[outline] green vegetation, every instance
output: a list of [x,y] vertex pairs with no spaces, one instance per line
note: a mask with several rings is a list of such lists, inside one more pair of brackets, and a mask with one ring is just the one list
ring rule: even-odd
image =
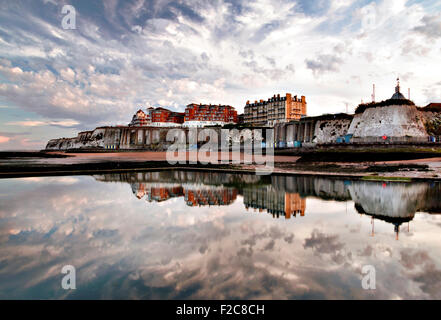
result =
[[318,148],[314,150],[314,152],[321,153],[365,153],[369,152],[374,153],[416,153],[414,152],[421,153],[437,153],[441,154],[441,148],[439,147],[412,146],[394,147],[389,145],[386,147],[381,147],[375,146],[369,147],[359,146],[353,147],[355,146],[346,146],[342,145],[342,146],[335,147],[329,146],[325,148]]
[[397,165],[375,165],[369,166],[366,170],[366,172],[387,172],[406,171],[430,171],[429,166],[424,164],[425,165],[413,164],[401,164]]
[[394,177],[376,176],[365,176],[361,178],[363,179],[361,180],[368,181],[383,181],[404,182],[411,182],[412,180],[411,178],[403,177]]
[[354,115],[343,113],[339,113],[335,114],[324,114],[319,116],[311,117],[307,117],[303,119],[307,120],[308,118],[312,118],[317,121],[336,120],[342,120],[346,119],[348,120],[352,120],[353,116]]
[[410,146],[396,147],[387,146],[383,147],[342,146],[340,147],[329,147],[317,148],[311,151],[305,150],[300,150],[296,151],[291,150],[275,152],[276,155],[295,156],[299,156],[300,158],[297,162],[301,163],[320,162],[368,162],[391,161],[434,158],[434,157],[441,157],[441,147],[437,146],[428,146],[414,147]]
[[425,127],[428,134],[432,136],[440,136],[441,134],[441,118],[435,118],[425,123]]
[[402,99],[398,100],[394,99],[387,99],[389,100],[384,100],[380,102],[376,102],[366,103],[358,105],[358,106],[355,111],[355,114],[359,114],[364,112],[366,109],[370,108],[383,107],[400,104],[401,105],[410,105],[414,106],[415,105],[413,101],[406,99]]

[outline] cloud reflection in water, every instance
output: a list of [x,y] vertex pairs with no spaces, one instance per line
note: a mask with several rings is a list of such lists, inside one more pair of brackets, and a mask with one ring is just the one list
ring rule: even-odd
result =
[[[261,298],[300,299],[323,298],[329,299],[386,298],[440,298],[441,248],[438,237],[441,220],[436,213],[440,212],[440,186],[423,183],[412,184],[361,182],[300,177],[265,177],[212,173],[174,172],[117,174],[96,176],[0,180],[0,298],[45,299],[49,298],[116,299],[210,299]],[[377,268],[377,290],[370,292],[361,289],[361,266],[371,264]],[[61,290],[61,267],[68,263],[77,268],[77,291]],[[401,227],[399,241],[395,241],[394,228]]]

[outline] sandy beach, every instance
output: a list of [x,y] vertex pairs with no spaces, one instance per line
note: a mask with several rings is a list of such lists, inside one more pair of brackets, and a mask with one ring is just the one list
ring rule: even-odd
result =
[[[209,170],[219,170],[233,172],[248,172],[265,171],[276,174],[314,175],[333,176],[358,179],[362,178],[379,179],[392,179],[405,181],[409,179],[416,180],[441,180],[441,157],[407,160],[356,162],[301,162],[299,156],[281,155],[274,155],[274,166],[265,166],[267,158],[251,158],[251,154],[237,153],[221,153],[210,155],[216,159],[240,159],[240,164],[234,164],[216,163],[204,164],[199,161],[195,163],[189,163],[189,159],[197,159],[197,153],[192,151],[179,156],[175,154],[174,160],[178,163],[168,163],[166,152],[139,151],[135,152],[105,152],[77,153],[49,152],[46,157],[38,157],[38,153],[28,157],[0,157],[0,177],[46,175],[90,174],[94,172],[110,172],[129,170],[153,170],[176,169]],[[252,164],[243,162],[245,159],[252,160]],[[199,158],[209,162],[210,158]],[[255,163],[260,160],[261,165]]]

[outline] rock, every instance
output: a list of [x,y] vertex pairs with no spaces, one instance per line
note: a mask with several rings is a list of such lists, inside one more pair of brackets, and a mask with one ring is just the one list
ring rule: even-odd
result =
[[384,135],[390,137],[426,137],[427,133],[422,119],[421,112],[417,110],[416,106],[406,105],[393,105],[389,106],[372,108],[367,108],[364,112],[353,119],[348,133],[352,133],[354,137],[358,137],[362,138],[369,137],[380,137]]

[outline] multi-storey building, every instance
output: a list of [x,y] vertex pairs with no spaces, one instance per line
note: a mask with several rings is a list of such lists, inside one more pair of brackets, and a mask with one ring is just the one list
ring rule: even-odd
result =
[[155,185],[143,183],[132,183],[131,185],[133,194],[139,199],[143,199],[146,195],[146,200],[150,202],[161,202],[166,201],[172,198],[179,197],[183,196],[183,190],[182,186],[173,186],[168,188],[159,186],[155,184]]
[[133,117],[131,122],[128,126],[164,126],[179,125],[184,122],[184,113],[175,112],[161,107],[155,108],[149,107],[146,113],[140,109]]
[[184,113],[174,112],[164,108],[159,107],[160,108],[150,108],[149,107],[148,112],[150,115],[152,123],[173,123],[182,124],[184,121]]
[[243,124],[244,122],[244,114],[242,113],[243,114],[239,114],[238,117],[238,124]]
[[243,201],[247,210],[250,208],[257,210],[260,212],[265,211],[271,214],[275,217],[284,216],[287,220],[296,215],[304,216],[306,208],[306,199],[302,198],[298,193],[292,193],[282,192],[276,189],[272,185],[255,188],[245,188],[243,191]]
[[150,107],[145,112],[140,109],[133,117],[129,126],[174,126],[184,124],[184,126],[195,127],[200,127],[210,125],[223,125],[229,123],[238,123],[238,117],[237,112],[233,107],[224,105],[213,105],[191,104],[186,107],[185,113],[175,112],[161,107],[155,108]]
[[224,105],[211,105],[193,104],[188,105],[185,111],[184,126],[193,126],[198,127],[208,125],[223,125],[229,123],[237,123],[238,121],[237,111],[232,106]]
[[152,202],[162,202],[174,198],[184,197],[185,203],[189,206],[193,207],[196,206],[222,206],[231,204],[236,200],[238,192],[233,188],[206,188],[196,189],[198,188],[188,189],[180,185],[165,184],[161,187],[161,183],[132,183],[132,193],[139,199],[146,198],[147,201]]
[[278,123],[288,122],[292,120],[298,120],[307,114],[307,105],[305,96],[301,96],[300,100],[297,96],[292,97],[291,93],[287,93],[285,97],[281,97],[280,94],[275,95],[267,100],[262,100],[251,103],[247,101],[244,111],[244,123],[257,126],[262,126],[266,125],[273,126]]
[[184,198],[188,206],[197,206],[214,205],[219,206],[228,205],[232,203],[236,200],[237,196],[237,190],[232,188],[231,189],[227,188],[214,189],[206,188],[207,189],[191,190],[185,190]]
[[131,123],[130,122],[129,126],[145,126],[149,124],[151,122],[149,114],[144,113],[140,108],[136,113],[137,114],[133,115]]

